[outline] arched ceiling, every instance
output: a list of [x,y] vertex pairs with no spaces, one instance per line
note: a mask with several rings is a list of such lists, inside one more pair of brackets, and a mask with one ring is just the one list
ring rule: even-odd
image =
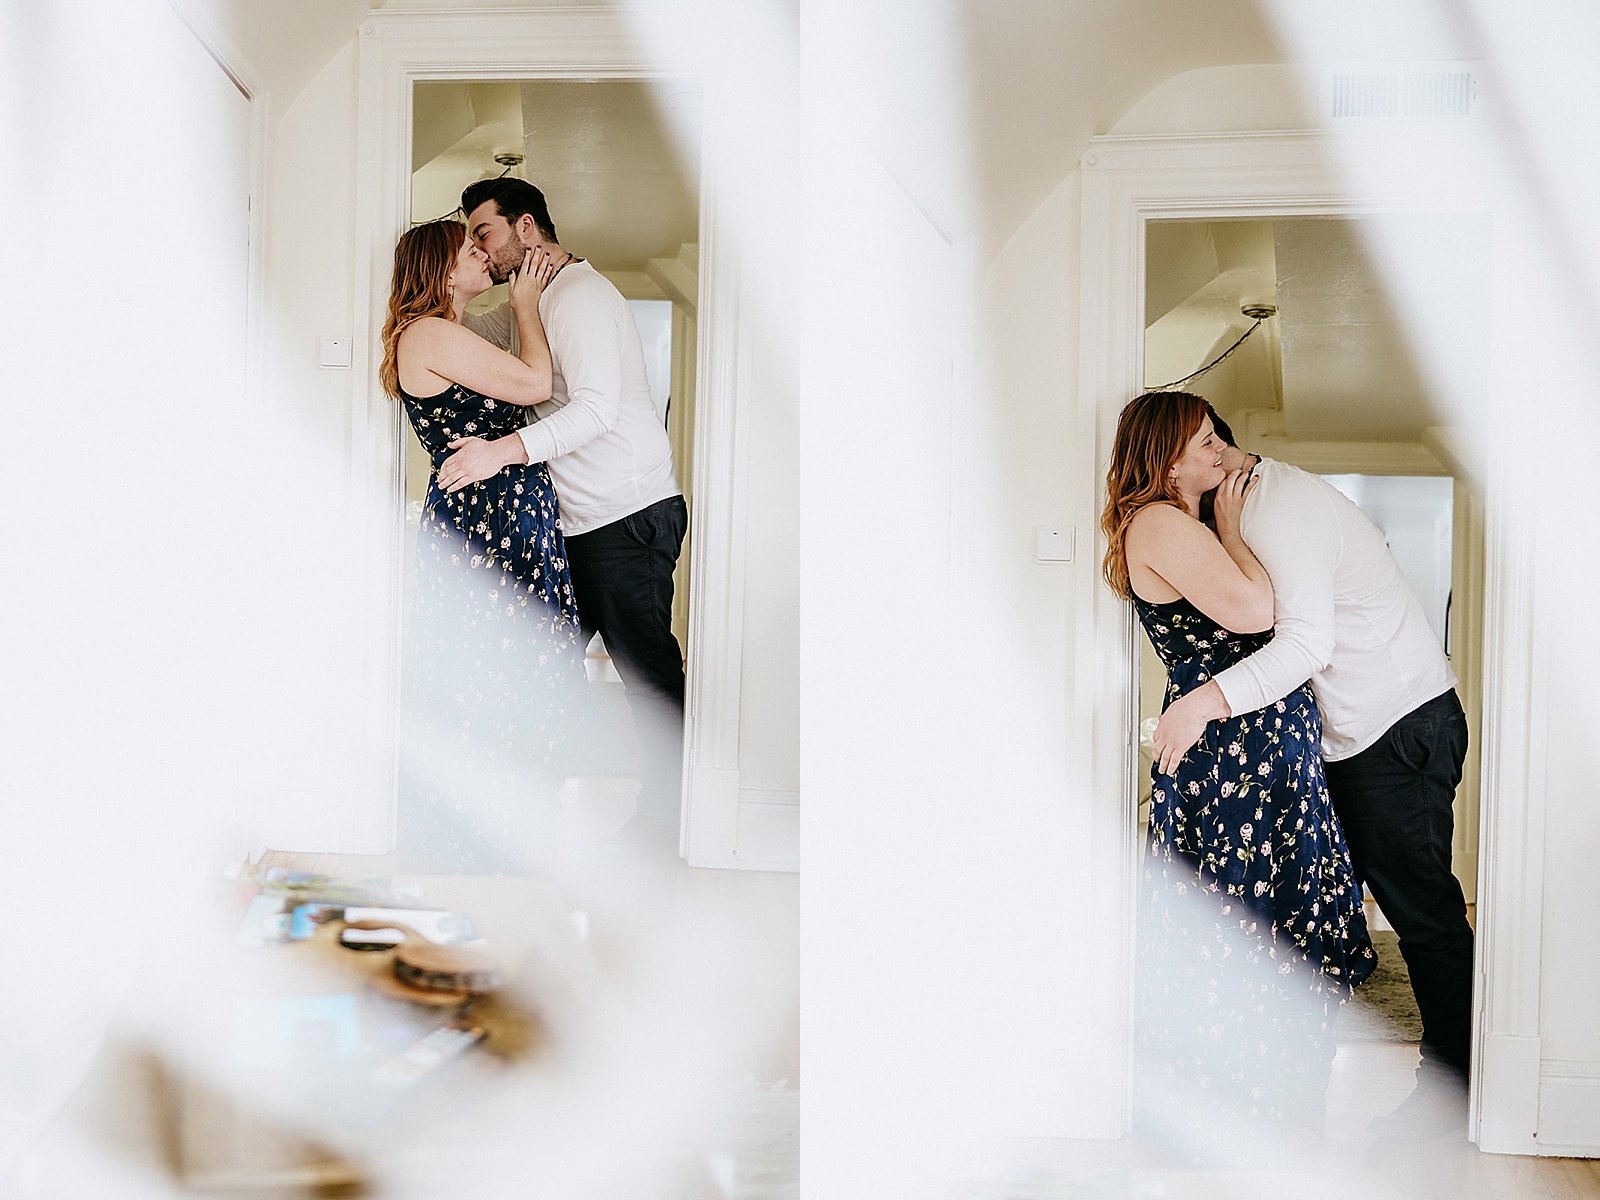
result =
[[[804,54],[862,91],[856,119],[890,170],[935,218],[951,225],[972,221],[979,247],[995,251],[1073,170],[1090,137],[1107,131],[1144,96],[1175,75],[1206,67],[1250,63],[1407,61],[1473,55],[1473,33],[1443,0],[1403,5],[1367,0],[1320,6],[1300,0],[1048,0],[872,0],[867,3],[799,0],[800,28],[814,28]],[[286,104],[353,37],[370,9],[507,7],[512,0],[271,0],[171,0]],[[690,0],[683,8],[696,11],[711,0]],[[789,0],[746,0],[782,8]]]
[[242,74],[251,90],[270,92],[279,106],[287,105],[338,52],[350,44],[370,9],[380,5],[360,0],[168,0],[178,12]]
[[1123,0],[1117,3],[1030,3],[1025,0],[964,0],[971,47],[975,175],[985,183],[982,200],[988,245],[1002,243],[1075,167],[1091,136],[1109,131],[1116,120],[1143,96],[1171,75],[1205,66],[1279,61],[1280,50],[1271,24],[1257,3],[1194,4],[1191,0]]
[[1201,68],[1242,64],[1407,62],[1471,57],[1483,51],[1470,24],[1444,0],[1398,5],[1359,0],[1333,5],[1306,4],[1301,0],[1227,0],[1199,5],[1190,0],[1082,0],[1050,4],[1029,0],[960,0],[968,42],[973,176],[981,181],[982,245],[996,250],[1073,170],[1092,136],[1107,133],[1140,99],[1172,77]]

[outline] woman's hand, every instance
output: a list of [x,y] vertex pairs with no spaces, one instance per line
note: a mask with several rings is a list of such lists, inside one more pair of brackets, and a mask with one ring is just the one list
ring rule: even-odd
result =
[[509,282],[509,299],[513,310],[536,310],[539,297],[556,272],[554,260],[541,245],[526,251],[521,268],[512,272]]
[[1214,517],[1219,541],[1241,538],[1239,524],[1247,492],[1255,480],[1254,476],[1241,470],[1235,470],[1228,473],[1216,490],[1214,498]]

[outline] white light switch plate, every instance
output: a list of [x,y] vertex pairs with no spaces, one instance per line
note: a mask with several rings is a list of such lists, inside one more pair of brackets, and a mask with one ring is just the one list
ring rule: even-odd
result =
[[346,368],[351,367],[351,347],[349,337],[320,337],[318,345],[319,357],[319,365],[323,367]]
[[1075,542],[1075,531],[1071,528],[1053,528],[1037,527],[1036,532],[1036,558],[1042,562],[1071,562],[1074,556]]

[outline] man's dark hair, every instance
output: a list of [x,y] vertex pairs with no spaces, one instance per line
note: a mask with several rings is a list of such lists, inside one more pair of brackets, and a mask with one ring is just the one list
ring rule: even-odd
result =
[[480,205],[491,199],[502,216],[513,226],[524,214],[530,216],[544,239],[550,242],[558,242],[556,231],[543,193],[531,183],[512,177],[502,177],[494,179],[481,180],[466,186],[460,200],[465,219]]
[[1229,425],[1217,412],[1211,404],[1207,401],[1207,409],[1217,435],[1226,444],[1231,447],[1237,448],[1238,444]]
[[[1217,412],[1213,405],[1207,400],[1206,407],[1217,436],[1230,447],[1238,448],[1230,426]],[[1199,519],[1209,527],[1214,528],[1215,524],[1214,512],[1215,488],[1201,495],[1199,506]]]

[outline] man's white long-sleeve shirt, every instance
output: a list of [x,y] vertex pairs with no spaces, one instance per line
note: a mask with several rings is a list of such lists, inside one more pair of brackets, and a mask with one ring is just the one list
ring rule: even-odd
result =
[[1388,548],[1383,534],[1352,502],[1325,480],[1283,463],[1261,459],[1241,517],[1241,535],[1270,575],[1275,596],[1274,637],[1268,645],[1214,677],[1234,714],[1252,711],[1279,700],[1309,678],[1322,713],[1324,757],[1331,762],[1351,757],[1372,745],[1398,719],[1456,685],[1455,677],[1417,599]]
[[[627,301],[607,279],[586,262],[572,262],[558,273],[539,298],[539,312],[550,345],[554,371],[552,399],[534,406],[537,419],[519,431],[529,462],[546,462],[557,491],[564,534],[581,535],[682,492],[675,479],[671,446],[650,394],[640,335]],[[464,324],[488,340],[516,354],[515,317],[507,304],[480,315],[468,315]]]

